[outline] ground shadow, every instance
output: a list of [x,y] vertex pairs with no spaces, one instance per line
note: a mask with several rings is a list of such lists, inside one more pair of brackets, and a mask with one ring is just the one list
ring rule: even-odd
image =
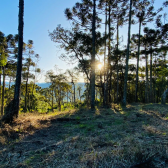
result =
[[[128,105],[126,109],[119,106],[114,106],[108,109],[98,108],[94,111],[83,109],[71,110],[66,113],[63,112],[58,115],[52,115],[48,118],[36,119],[36,125],[34,125],[30,119],[29,125],[26,129],[15,131],[16,137],[14,141],[8,137],[10,139],[7,145],[1,146],[0,157],[1,167],[46,167],[48,164],[51,167],[102,167],[100,166],[108,167],[116,165],[119,168],[126,164],[128,167],[140,165],[145,167],[156,166],[163,162],[162,167],[166,166],[168,158],[166,152],[168,141],[167,137],[168,132],[167,125],[167,105],[164,106],[156,104],[146,104],[148,105],[140,104],[132,105]],[[19,139],[23,134],[25,138]],[[106,162],[107,166],[103,166]],[[41,128],[37,127],[38,124]]]

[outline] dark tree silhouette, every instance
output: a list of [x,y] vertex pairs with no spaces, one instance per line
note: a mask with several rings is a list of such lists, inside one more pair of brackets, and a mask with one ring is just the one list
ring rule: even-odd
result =
[[20,96],[21,79],[22,65],[22,59],[23,43],[23,31],[24,23],[23,19],[24,13],[24,0],[19,0],[19,20],[18,33],[19,37],[18,44],[18,53],[17,64],[17,68],[16,81],[15,85],[14,102],[14,109],[13,116],[18,117],[19,110]]
[[130,5],[129,18],[128,33],[128,39],[127,48],[126,63],[125,72],[124,85],[123,100],[122,102],[123,106],[126,106],[127,90],[127,86],[128,72],[128,67],[129,55],[130,49],[129,51],[130,45],[130,38],[131,24],[131,15],[132,11],[131,13],[132,7],[132,0],[130,0]]
[[92,29],[92,49],[91,64],[91,79],[90,83],[91,87],[91,109],[94,110],[95,108],[95,52],[96,54],[95,49],[95,42],[96,38],[95,35],[96,37],[95,29],[96,29],[95,25],[96,19],[95,20],[96,14],[96,0],[93,0],[93,6],[94,4],[93,10],[93,14]]
[[19,111],[20,96],[21,84],[21,80],[22,64],[22,59],[23,43],[23,29],[24,23],[23,19],[24,13],[24,0],[19,0],[19,18],[18,33],[19,37],[18,42],[18,49],[17,66],[17,70],[15,86],[14,100],[8,105],[14,108],[8,108],[10,109],[4,116],[2,120],[3,121],[7,123],[11,122],[14,118],[14,117],[18,117]]

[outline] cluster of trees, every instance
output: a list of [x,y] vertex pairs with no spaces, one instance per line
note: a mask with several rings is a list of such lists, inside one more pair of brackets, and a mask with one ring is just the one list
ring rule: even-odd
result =
[[[54,74],[53,70],[47,71],[46,76],[46,82],[50,83],[50,87],[42,88],[36,84],[38,80],[38,77],[41,77],[41,71],[38,65],[39,59],[39,55],[34,52],[33,48],[34,48],[32,39],[27,42],[28,43],[23,43],[22,62],[22,68],[20,100],[20,110],[25,112],[30,111],[38,111],[42,112],[42,111],[46,112],[50,109],[54,112],[54,108],[58,108],[61,112],[61,107],[63,103],[64,104],[66,96],[66,103],[70,102],[74,103],[81,102],[82,94],[82,85],[76,84],[79,75],[75,69],[67,70],[66,73],[61,73],[61,69],[60,71],[57,66],[56,68],[57,74]],[[18,52],[18,35],[14,35],[10,34],[6,36],[4,33],[0,32],[0,70],[1,68],[0,75],[0,107],[1,115],[4,115],[4,110],[11,110],[7,107],[13,99],[14,95],[14,91],[15,87],[14,82],[16,79],[17,62]],[[1,77],[3,82],[1,87]]]
[[[78,85],[75,89],[76,84],[77,74],[74,70],[67,70],[66,74],[60,73],[58,75],[54,75],[54,74],[51,70],[46,73],[46,79],[51,85],[47,88],[43,88],[39,87],[36,83],[41,71],[38,67],[39,55],[34,52],[33,48],[34,48],[32,39],[25,43],[23,41],[23,18],[24,0],[19,0],[19,20],[18,35],[14,35],[10,34],[6,36],[3,32],[0,31],[0,106],[1,116],[5,115],[2,120],[6,122],[9,122],[13,120],[13,118],[18,116],[19,110],[24,112],[31,111],[46,111],[50,109],[54,110],[58,106],[61,111],[61,104],[63,104],[65,96],[67,97],[67,103],[70,99],[74,104],[79,98],[80,102],[82,97],[81,94],[82,90],[82,86]],[[67,74],[69,74],[71,80],[71,84],[68,82]],[[1,87],[2,80],[3,83]],[[73,89],[71,88],[73,84]]]
[[[14,96],[14,82],[16,79],[17,62],[18,52],[18,35],[14,35],[10,34],[6,36],[5,35],[4,33],[0,32],[0,70],[1,68],[0,75],[0,97],[1,115],[5,114],[4,113],[4,109],[5,105],[9,104],[13,98]],[[33,93],[36,88],[36,79],[38,75],[40,72],[40,68],[38,68],[37,64],[39,59],[39,55],[34,53],[33,48],[33,41],[29,39],[27,43],[23,43],[23,47],[22,68],[22,83],[21,87],[22,89],[21,96],[24,96],[24,105],[22,105],[24,111],[30,110],[30,106],[31,102],[30,103],[30,98],[33,94]],[[3,83],[1,87],[1,78],[3,79]],[[31,80],[31,84],[29,84],[28,80]],[[29,86],[31,85],[32,87]]]
[[42,90],[45,95],[45,97],[52,111],[54,111],[54,108],[58,109],[60,112],[63,105],[63,108],[70,106],[74,106],[78,105],[83,102],[84,95],[83,90],[84,92],[84,85],[77,83],[77,82],[79,78],[79,74],[76,70],[75,68],[70,70],[68,68],[65,73],[61,73],[61,71],[56,65],[55,70],[56,68],[56,73],[52,70],[47,71],[46,74],[46,81],[51,84],[50,85],[49,88],[43,88]]
[[[58,25],[54,31],[49,33],[49,35],[52,41],[60,44],[60,47],[64,49],[65,53],[60,56],[61,59],[69,62],[78,61],[78,70],[84,73],[90,84],[88,87],[90,91],[88,97],[90,101],[91,108],[94,109],[95,105],[95,90],[98,90],[100,94],[100,98],[105,107],[109,105],[113,102],[117,103],[122,102],[124,106],[128,102],[160,102],[162,94],[167,87],[168,82],[167,79],[168,72],[167,68],[168,34],[168,25],[166,22],[167,13],[163,13],[163,10],[168,4],[167,0],[163,3],[161,8],[155,9],[154,6],[154,1],[146,0],[137,1],[133,0],[114,0],[82,0],[82,3],[76,3],[72,9],[68,8],[65,11],[66,18],[72,22],[72,29],[66,29]],[[127,46],[124,45],[119,34],[122,27],[126,27],[128,24],[128,29]],[[137,34],[131,34],[131,25],[138,25]],[[103,67],[102,67],[101,71],[97,69],[98,62],[102,62]],[[99,58],[103,55],[103,59]]]
[[[154,9],[154,1],[146,0],[142,0],[138,1],[134,0],[86,0],[76,3],[74,7],[65,9],[65,17],[72,22],[72,29],[66,29],[58,25],[54,31],[49,33],[51,40],[59,44],[65,52],[59,57],[63,60],[69,62],[78,62],[78,66],[73,70],[69,70],[65,73],[55,73],[51,70],[46,72],[46,79],[51,85],[47,88],[43,89],[36,85],[36,80],[40,70],[37,65],[39,59],[39,55],[34,53],[33,48],[33,41],[29,40],[26,45],[23,41],[23,26],[24,0],[19,0],[19,20],[18,35],[11,35],[6,36],[0,31],[0,89],[1,115],[3,115],[5,104],[7,110],[12,111],[8,113],[9,121],[18,116],[20,101],[23,112],[37,110],[39,105],[45,110],[49,107],[53,110],[56,105],[61,111],[61,106],[64,102],[65,97],[72,102],[76,103],[76,95],[79,95],[79,101],[83,96],[87,105],[94,109],[95,107],[95,99],[99,99],[102,104],[107,107],[113,102],[117,103],[122,102],[124,106],[128,102],[159,102],[163,93],[167,88],[168,80],[167,81],[168,72],[167,68],[168,34],[168,25],[166,22],[167,13],[163,13],[163,9],[168,6],[168,1],[165,1],[160,9]],[[75,83],[78,75],[75,71],[83,73],[86,81],[86,89],[81,96],[81,87],[76,88]],[[125,45],[120,34],[121,28],[128,26],[128,30],[127,45]],[[137,34],[131,34],[131,25],[138,25]],[[9,85],[8,89],[5,86],[5,81],[8,77]],[[15,85],[10,86],[12,81],[15,81]],[[1,87],[1,75],[3,79],[3,83]],[[9,105],[12,101],[12,106]]]

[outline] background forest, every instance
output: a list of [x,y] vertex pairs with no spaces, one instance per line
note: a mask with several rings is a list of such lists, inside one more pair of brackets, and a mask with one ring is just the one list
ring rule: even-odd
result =
[[[155,5],[153,1],[143,0],[145,1],[109,1],[101,0],[93,4],[92,1],[85,0],[79,3],[77,2],[72,9],[69,8],[65,9],[65,17],[71,22],[71,29],[66,29],[59,24],[53,32],[49,32],[49,36],[53,42],[57,43],[64,51],[59,58],[69,63],[77,63],[75,68],[66,70],[66,72],[61,72],[59,65],[55,66],[55,70],[51,70],[47,71],[45,77],[47,82],[51,84],[46,88],[41,88],[37,83],[39,78],[43,75],[38,64],[40,56],[33,51],[34,45],[33,40],[29,40],[23,46],[23,65],[21,91],[21,98],[20,111],[47,111],[57,109],[61,110],[61,108],[65,109],[69,106],[78,106],[78,103],[90,105],[94,108],[95,95],[96,97],[97,105],[110,106],[111,103],[121,103],[125,105],[132,102],[157,103],[161,102],[162,95],[167,88],[167,48],[167,13],[164,11],[167,6],[167,2],[163,2],[160,8],[154,8]],[[1,60],[0,89],[1,115],[3,115],[5,109],[12,99],[15,85],[10,83],[15,81],[18,49],[18,35],[5,35],[2,31],[0,34]],[[124,26],[128,26],[127,46],[120,32],[125,31]],[[85,81],[85,87],[77,82],[81,79],[78,74],[82,75]],[[137,34],[131,34],[131,25],[136,25]],[[8,82],[8,86],[4,83]]]
[[[58,23],[57,27],[52,31],[48,31],[48,36],[53,43],[60,49],[61,53],[58,58],[67,63],[68,70],[56,63],[55,67],[44,72],[39,65],[40,59],[40,55],[35,52],[35,44],[32,40],[24,41],[24,0],[19,0],[19,12],[18,35],[11,34],[7,35],[0,31],[0,109],[1,113],[0,128],[0,168],[13,167],[54,167],[62,168],[66,167],[93,168],[164,168],[168,167],[168,125],[167,97],[168,91],[168,34],[167,11],[168,1],[160,1],[160,6],[156,5],[154,1],[146,0],[83,0],[76,2],[72,8],[65,8],[64,14],[70,25],[70,28],[65,27]],[[45,83],[38,83],[41,78],[45,78]],[[68,68],[73,64],[75,68]],[[131,33],[134,27],[134,33]]]

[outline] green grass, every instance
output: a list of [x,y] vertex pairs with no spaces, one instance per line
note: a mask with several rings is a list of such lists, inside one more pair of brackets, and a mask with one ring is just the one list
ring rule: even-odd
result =
[[[20,138],[17,143],[9,140],[10,144],[5,144],[11,146],[15,144],[14,149],[21,146],[23,151],[22,162],[31,167],[37,167],[41,164],[41,167],[80,167],[78,168],[87,167],[95,167],[99,168],[104,166],[109,167],[131,167],[131,166],[144,161],[159,152],[157,159],[152,159],[153,168],[162,168],[168,157],[166,150],[168,148],[167,137],[168,133],[166,116],[167,112],[167,105],[163,106],[158,104],[149,104],[145,105],[136,103],[127,106],[127,108],[122,108],[116,105],[109,109],[96,108],[95,114],[91,110],[83,109],[79,109],[62,112],[58,112],[46,114],[44,116],[40,115],[38,117],[27,115],[23,118],[18,119],[17,123],[12,127],[16,129],[16,134],[23,134],[28,131],[25,126],[27,122],[27,129],[30,125],[35,126],[41,120],[48,121],[40,125],[35,130],[31,131],[32,139]],[[35,141],[39,138],[45,144],[38,147],[38,144],[34,147],[39,149],[48,146],[53,145],[52,148],[45,153],[35,153],[36,149],[31,149],[33,153],[25,154],[28,149],[28,144],[21,141]],[[63,121],[63,122],[55,120],[54,122],[50,122],[51,118],[53,120],[61,117],[65,118],[76,119],[76,120]],[[12,157],[10,158],[11,164],[16,167],[19,162]],[[24,122],[24,129],[20,132],[17,131],[18,127],[23,120]],[[41,132],[46,131],[47,136],[45,137],[38,133],[38,128]],[[157,167],[158,163],[163,163],[162,167]],[[4,155],[0,155],[3,160]],[[52,144],[56,144],[60,144],[55,146]],[[5,128],[9,130],[8,126]],[[4,164],[7,164],[7,160]]]

